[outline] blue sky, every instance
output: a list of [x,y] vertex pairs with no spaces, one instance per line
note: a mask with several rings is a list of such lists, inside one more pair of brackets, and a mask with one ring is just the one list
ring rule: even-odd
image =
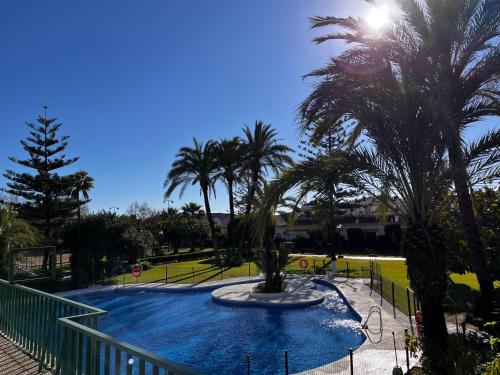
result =
[[[162,208],[163,181],[179,147],[191,144],[193,135],[202,140],[239,135],[243,124],[253,124],[256,119],[272,123],[283,140],[291,146],[296,146],[295,108],[310,90],[310,82],[302,80],[301,76],[324,63],[341,48],[338,44],[313,45],[311,39],[317,33],[308,29],[308,17],[315,15],[366,15],[370,7],[361,0],[256,0],[252,1],[190,0],[147,1],[115,0],[111,1],[25,0],[0,2],[0,110],[0,170],[19,167],[8,161],[7,156],[24,157],[19,141],[27,135],[26,121],[34,121],[44,104],[49,105],[49,116],[57,116],[63,123],[62,132],[71,136],[67,156],[79,156],[80,160],[66,172],[82,168],[95,178],[91,209],[106,209],[116,205],[122,213],[135,200],[147,202],[155,208]],[[219,185],[213,204],[213,211],[225,211],[227,207],[225,189]],[[187,191],[182,201],[176,196],[172,198],[176,207],[189,200],[202,202],[197,186]],[[0,187],[6,180],[0,177]]]

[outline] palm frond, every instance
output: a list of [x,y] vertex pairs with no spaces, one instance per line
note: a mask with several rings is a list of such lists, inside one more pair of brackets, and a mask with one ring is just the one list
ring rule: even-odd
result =
[[468,167],[469,183],[471,187],[495,180],[500,178],[500,130],[498,129],[487,133],[474,142],[469,144],[465,151],[465,160]]

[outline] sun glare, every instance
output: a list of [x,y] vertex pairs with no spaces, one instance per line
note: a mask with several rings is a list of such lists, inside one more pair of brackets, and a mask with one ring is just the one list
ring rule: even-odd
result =
[[387,24],[389,20],[390,14],[389,10],[387,6],[376,6],[374,7],[373,7],[368,15],[366,20],[370,27],[375,28],[373,29],[378,29]]

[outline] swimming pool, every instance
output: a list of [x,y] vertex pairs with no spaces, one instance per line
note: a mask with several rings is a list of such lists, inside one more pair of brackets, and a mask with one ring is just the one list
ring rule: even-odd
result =
[[73,300],[106,309],[110,314],[99,319],[99,329],[108,334],[198,371],[209,374],[246,374],[249,355],[251,374],[284,374],[284,352],[288,350],[289,373],[300,372],[332,362],[346,356],[349,348],[356,348],[364,341],[365,337],[355,316],[336,291],[317,283],[317,289],[325,292],[325,300],[321,304],[305,308],[249,307],[223,305],[212,301],[211,290],[177,293],[170,292],[127,290],[85,293],[68,297]]

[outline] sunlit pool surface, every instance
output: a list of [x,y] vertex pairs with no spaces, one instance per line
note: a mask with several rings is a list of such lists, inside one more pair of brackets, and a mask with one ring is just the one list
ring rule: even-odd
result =
[[349,348],[357,348],[364,340],[360,325],[353,314],[335,291],[318,283],[317,289],[325,291],[326,297],[323,303],[312,307],[288,309],[278,308],[229,306],[213,302],[210,291],[179,293],[134,291],[102,292],[89,293],[68,297],[74,300],[107,310],[109,314],[99,319],[99,330],[205,374],[247,374],[249,356],[251,374],[284,374],[284,352],[288,351],[289,372],[294,373],[317,367],[347,356]]

